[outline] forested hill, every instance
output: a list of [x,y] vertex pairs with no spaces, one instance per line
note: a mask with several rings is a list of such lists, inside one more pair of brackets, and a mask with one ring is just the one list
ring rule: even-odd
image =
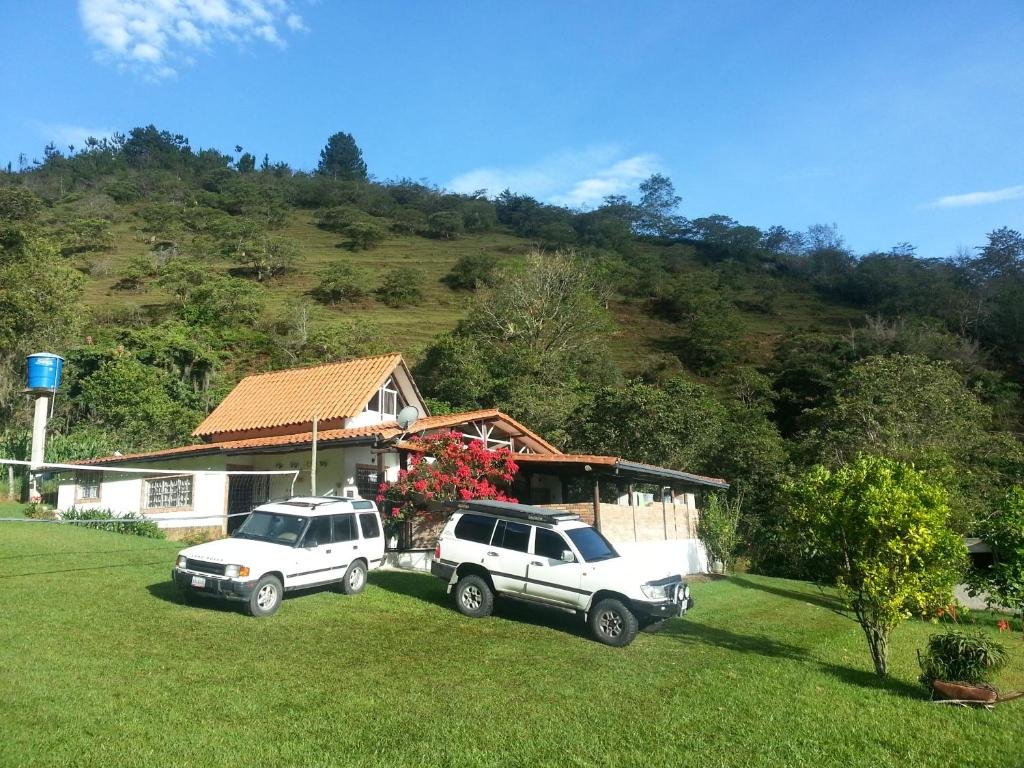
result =
[[246,373],[392,350],[404,352],[435,410],[499,406],[569,449],[609,452],[729,478],[744,497],[744,531],[753,557],[778,554],[776,504],[786,479],[815,462],[836,463],[864,450],[914,462],[945,479],[965,531],[1022,472],[1020,383],[1024,378],[1024,237],[1009,229],[997,230],[975,249],[952,258],[919,258],[907,243],[882,253],[853,254],[834,225],[813,225],[803,232],[743,225],[724,215],[690,219],[669,178],[654,174],[631,198],[611,197],[593,211],[551,206],[514,191],[461,195],[412,180],[373,181],[351,135],[330,136],[314,172],[301,172],[245,151],[194,150],[187,139],[149,126],[78,148],[46,147],[40,161],[0,173],[0,422],[6,456],[24,454],[29,416],[22,390],[24,354],[46,349],[68,358],[66,381],[52,425],[51,459],[181,444],[205,413]]

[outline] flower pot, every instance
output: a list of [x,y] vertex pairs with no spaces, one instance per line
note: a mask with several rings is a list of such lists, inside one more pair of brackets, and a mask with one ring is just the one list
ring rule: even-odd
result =
[[725,570],[725,566],[722,560],[714,560],[711,564],[711,572],[714,574],[724,574]]
[[976,701],[980,703],[995,703],[998,696],[997,691],[989,685],[983,684],[976,684],[934,680],[931,685],[937,698],[962,701]]

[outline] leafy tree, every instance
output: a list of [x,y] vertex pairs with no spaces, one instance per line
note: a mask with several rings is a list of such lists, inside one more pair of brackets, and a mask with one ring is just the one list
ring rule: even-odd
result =
[[340,302],[357,302],[365,298],[368,294],[368,276],[361,270],[346,262],[334,262],[325,267],[320,273],[318,286],[311,292],[317,300],[334,306]]
[[430,236],[444,240],[449,240],[458,238],[464,230],[463,216],[457,210],[446,210],[434,213],[428,217],[427,231]]
[[31,191],[22,187],[12,186],[0,186],[0,222],[10,221],[31,222],[38,217],[43,208],[43,200]]
[[119,290],[138,290],[143,287],[146,281],[158,274],[158,268],[155,260],[150,253],[133,255],[121,271],[119,279],[114,287]]
[[325,147],[321,150],[317,173],[335,179],[364,181],[368,178],[366,164],[363,159],[362,152],[351,133],[339,132],[330,136]]
[[60,245],[60,251],[62,255],[67,256],[74,254],[108,250],[113,246],[114,240],[109,223],[102,219],[74,219],[61,227],[57,235]]
[[213,328],[228,328],[239,325],[252,325],[260,317],[265,301],[265,290],[245,280],[229,277],[216,276],[209,279],[192,290],[184,300],[180,312],[182,319],[191,324]]
[[292,267],[298,257],[298,249],[288,240],[270,236],[257,225],[253,224],[242,229],[234,245],[233,256],[236,262],[252,270],[256,278],[260,282],[283,273]]
[[452,268],[441,280],[453,290],[463,290],[474,291],[482,288],[494,286],[498,264],[498,258],[490,254],[483,253],[479,254],[470,254],[460,257]]
[[1018,617],[1024,619],[1024,489],[1017,487],[1011,489],[996,507],[992,515],[980,523],[977,534],[993,548],[993,564],[985,568],[972,570],[969,576],[971,595],[989,594],[993,602],[1012,609]]
[[425,277],[419,270],[411,269],[393,269],[386,273],[381,284],[376,290],[376,294],[381,301],[390,307],[397,308],[421,302],[423,298],[422,287]]
[[250,153],[244,153],[239,158],[236,166],[239,172],[243,174],[249,174],[255,172],[256,160],[255,156]]
[[711,373],[747,357],[747,346],[744,338],[745,324],[735,305],[724,295],[716,284],[696,281],[684,276],[679,276],[661,287],[653,302],[656,313],[680,325],[680,333],[676,340],[676,346],[680,360],[702,373]]
[[681,229],[681,220],[675,214],[681,199],[675,192],[674,186],[669,177],[656,172],[641,183],[639,189],[641,196],[639,206],[639,217],[636,222],[635,228],[638,233],[658,237],[669,237],[678,234]]
[[893,628],[911,615],[928,615],[953,601],[953,590],[965,567],[966,555],[962,540],[949,526],[949,509],[943,489],[926,481],[924,475],[905,464],[880,457],[863,456],[833,471],[819,465],[790,487],[793,517],[807,540],[808,552],[818,560],[821,574],[833,578],[842,596],[853,610],[865,634],[876,673],[882,677],[888,674],[888,641]]

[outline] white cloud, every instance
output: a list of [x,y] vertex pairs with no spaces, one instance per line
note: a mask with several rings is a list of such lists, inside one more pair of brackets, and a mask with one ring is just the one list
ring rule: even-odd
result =
[[1018,185],[990,191],[980,191],[942,197],[925,205],[924,208],[952,208],[977,206],[1015,200],[1024,199],[1024,185]]
[[175,75],[178,67],[191,63],[190,50],[207,51],[215,42],[226,41],[240,45],[259,40],[283,47],[285,43],[279,30],[284,28],[293,32],[307,31],[302,18],[292,11],[285,0],[79,0],[79,13],[85,31],[99,47],[101,56],[126,67],[137,69],[150,78],[161,79]]
[[99,139],[112,137],[113,129],[57,123],[47,123],[37,122],[35,127],[46,141],[53,141],[62,152],[70,145],[80,148],[84,147],[86,138],[93,137]]
[[562,205],[583,207],[597,204],[608,195],[623,194],[634,190],[640,182],[658,170],[658,158],[652,154],[639,154],[625,157],[616,146],[599,146],[580,151],[559,153],[535,164],[512,167],[485,167],[466,172],[450,180],[446,186],[456,192],[469,193],[485,188],[492,197],[507,188],[517,193],[530,195],[542,200]]

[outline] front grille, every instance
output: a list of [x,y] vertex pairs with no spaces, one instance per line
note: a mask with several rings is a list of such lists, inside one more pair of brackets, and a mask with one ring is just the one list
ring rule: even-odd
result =
[[226,566],[224,564],[214,563],[198,560],[190,559],[186,559],[186,569],[189,570],[218,575],[224,575]]

